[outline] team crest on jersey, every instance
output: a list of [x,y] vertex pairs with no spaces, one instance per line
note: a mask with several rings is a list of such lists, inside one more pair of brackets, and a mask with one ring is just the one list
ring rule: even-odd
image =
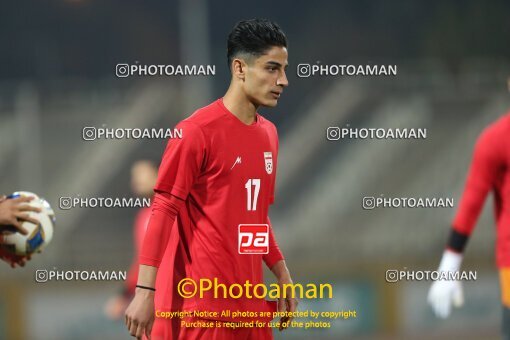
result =
[[267,174],[272,174],[273,170],[273,165],[272,152],[264,152],[265,167]]

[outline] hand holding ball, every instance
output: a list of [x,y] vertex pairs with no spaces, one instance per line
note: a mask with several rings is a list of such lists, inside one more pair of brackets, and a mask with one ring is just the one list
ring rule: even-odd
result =
[[[34,197],[31,201],[26,204],[39,209],[39,212],[35,211],[28,211],[27,213],[29,220],[25,220],[21,222],[21,226],[28,233],[25,235],[19,233],[17,228],[13,226],[0,226],[0,235],[3,236],[0,245],[3,250],[14,255],[25,256],[42,251],[49,243],[53,236],[55,221],[55,215],[53,210],[47,201],[30,192],[16,192],[6,198],[9,199],[15,199],[21,197]],[[38,221],[38,223],[33,222]]]

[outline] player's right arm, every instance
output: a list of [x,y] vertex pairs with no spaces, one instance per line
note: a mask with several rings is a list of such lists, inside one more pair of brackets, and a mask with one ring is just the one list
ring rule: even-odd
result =
[[[179,211],[182,207],[193,185],[199,176],[205,156],[205,139],[200,127],[193,123],[185,121],[180,123],[177,127],[182,129],[182,139],[171,139],[168,143],[159,169],[152,212],[147,228],[140,256],[140,264],[137,285],[154,289],[158,269],[169,241],[172,227]],[[136,287],[135,296],[126,311],[125,321],[131,335],[140,339],[144,333],[149,337],[154,320],[154,290]]]
[[[472,161],[458,211],[453,222],[448,241],[438,271],[447,272],[458,272],[460,269],[466,244],[475,226],[487,196],[494,187],[504,165],[503,152],[499,135],[493,127],[489,127],[482,134],[476,143]],[[438,317],[445,318],[449,316],[452,304],[459,308],[463,303],[463,293],[460,281],[452,280],[440,280],[433,283],[429,291],[428,298],[429,303]]]
[[153,212],[148,224],[143,246],[140,255],[140,262],[137,285],[134,298],[126,310],[125,317],[125,323],[131,335],[140,338],[145,333],[149,338],[154,320],[154,290],[155,284],[158,268],[170,238],[171,228],[179,211],[184,204],[183,200],[167,193],[162,192],[155,195],[153,206]]

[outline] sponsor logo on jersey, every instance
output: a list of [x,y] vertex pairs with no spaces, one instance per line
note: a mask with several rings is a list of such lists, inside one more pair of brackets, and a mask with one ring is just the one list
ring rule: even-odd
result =
[[240,224],[238,227],[238,250],[239,254],[269,254],[269,224]]
[[272,152],[264,152],[265,167],[267,174],[272,174],[273,169],[273,165]]

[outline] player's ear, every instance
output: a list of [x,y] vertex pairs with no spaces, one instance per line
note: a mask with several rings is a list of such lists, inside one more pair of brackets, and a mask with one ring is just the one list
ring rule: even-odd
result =
[[246,71],[247,66],[245,61],[243,59],[235,58],[234,58],[232,62],[232,73],[233,77],[238,79],[243,80],[245,79]]

